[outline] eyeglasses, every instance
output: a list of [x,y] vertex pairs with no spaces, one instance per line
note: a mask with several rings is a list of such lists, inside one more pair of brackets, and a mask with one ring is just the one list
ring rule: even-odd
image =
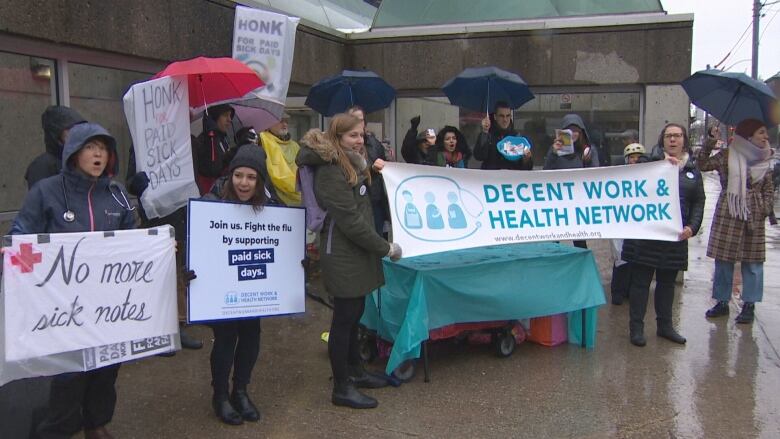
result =
[[683,137],[683,134],[681,133],[668,133],[663,136],[666,139],[670,139],[674,138],[675,139],[679,139]]

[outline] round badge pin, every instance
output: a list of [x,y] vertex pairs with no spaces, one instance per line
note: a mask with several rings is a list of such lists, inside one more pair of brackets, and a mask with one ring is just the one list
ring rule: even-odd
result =
[[686,173],[686,175],[689,179],[693,179],[694,178],[694,174],[690,171]]
[[366,194],[367,190],[366,186],[364,185],[363,184],[360,188],[359,192],[361,196],[364,196]]

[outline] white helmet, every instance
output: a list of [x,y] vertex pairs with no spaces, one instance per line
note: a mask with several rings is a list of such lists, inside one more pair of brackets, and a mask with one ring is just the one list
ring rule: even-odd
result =
[[637,143],[633,143],[628,145],[624,148],[624,157],[628,156],[632,154],[644,154],[646,153],[645,148],[642,144]]

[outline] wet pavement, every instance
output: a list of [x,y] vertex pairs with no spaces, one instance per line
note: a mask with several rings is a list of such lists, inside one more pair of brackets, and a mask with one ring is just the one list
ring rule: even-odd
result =
[[[628,306],[605,305],[600,309],[597,345],[592,351],[569,345],[548,348],[525,342],[508,359],[497,358],[490,346],[440,342],[430,346],[431,383],[424,383],[421,374],[400,387],[366,391],[380,400],[379,408],[360,412],[331,405],[327,349],[319,334],[329,326],[330,311],[309,299],[305,315],[266,319],[263,323],[261,355],[249,390],[264,415],[259,423],[233,427],[221,424],[212,413],[209,362],[210,329],[202,326],[190,330],[208,343],[201,351],[182,351],[172,358],[154,358],[122,366],[118,382],[119,402],[109,430],[119,438],[183,437],[194,438],[308,438],[331,437],[401,438],[413,437],[558,438],[780,438],[780,251],[780,227],[768,228],[764,302],[756,306],[757,318],[753,325],[735,325],[738,304],[733,300],[731,317],[708,321],[703,315],[711,304],[710,295],[713,261],[705,256],[710,220],[719,189],[717,179],[710,174],[706,178],[708,200],[703,231],[690,241],[690,268],[676,294],[675,325],[689,341],[684,347],[656,337],[652,305],[646,319],[647,346],[639,349],[628,342]],[[19,398],[9,402],[9,387],[0,389],[0,418],[7,433],[10,406],[16,410],[13,422],[23,423],[22,405],[41,396],[12,382]],[[589,241],[597,257],[606,291],[611,271],[607,241]]]

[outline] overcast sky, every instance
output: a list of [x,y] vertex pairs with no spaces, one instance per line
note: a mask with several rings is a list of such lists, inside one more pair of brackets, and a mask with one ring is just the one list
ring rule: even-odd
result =
[[[671,14],[680,13],[694,13],[692,71],[704,70],[708,63],[713,66],[722,60],[739,39],[752,20],[752,10],[753,0],[661,0],[665,10]],[[763,7],[762,13],[766,15],[760,19],[760,31],[763,35],[760,40],[759,50],[759,76],[765,80],[780,71],[780,18],[775,16],[780,14],[780,2]],[[746,33],[742,41],[721,67],[731,71],[743,72],[751,75],[752,27]],[[775,0],[762,0],[766,3],[771,3]]]

